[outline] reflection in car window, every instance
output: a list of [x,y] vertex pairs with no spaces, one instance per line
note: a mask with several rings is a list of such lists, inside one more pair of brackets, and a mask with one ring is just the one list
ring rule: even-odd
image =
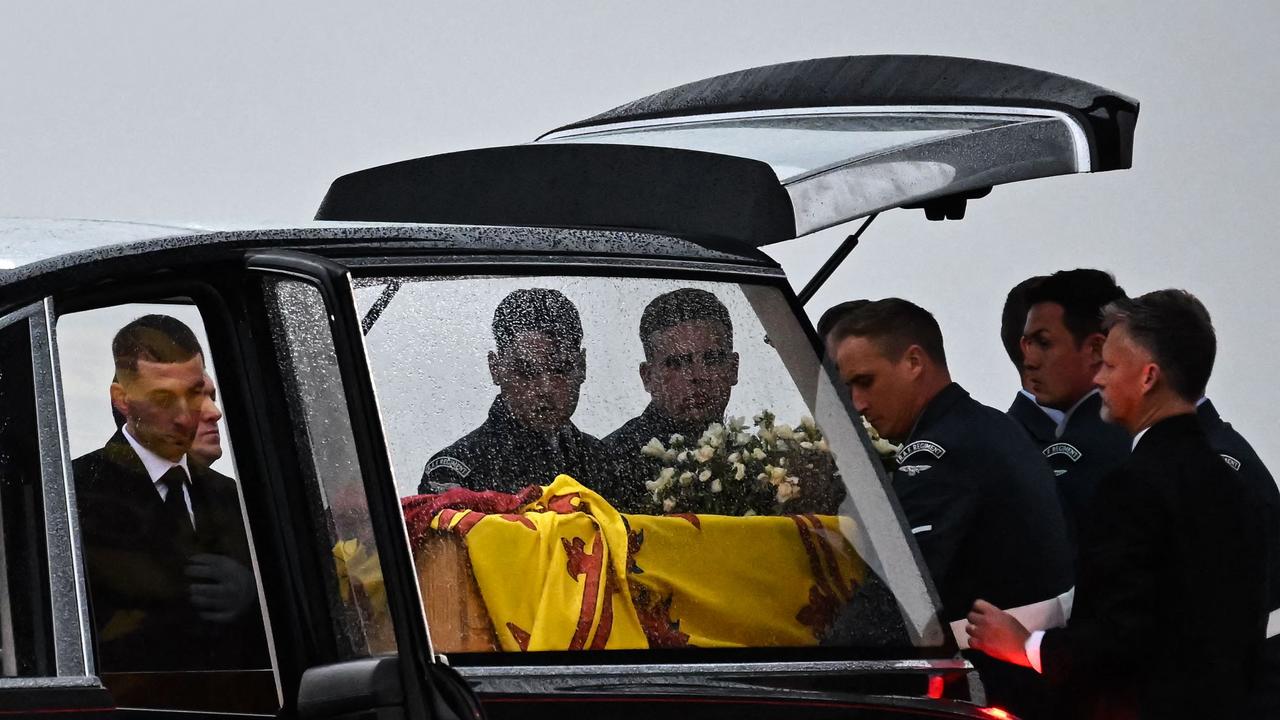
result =
[[293,430],[301,451],[306,454],[301,464],[320,529],[317,548],[335,575],[327,590],[338,636],[346,639],[345,656],[357,657],[394,652],[396,646],[357,453],[327,311],[319,291],[311,285],[291,280],[271,279],[265,282],[268,312],[291,416],[299,420]]
[[225,698],[207,697],[201,682],[169,699],[163,699],[132,673],[206,671],[262,671],[240,675],[242,696],[255,696],[255,710],[277,708],[257,579],[232,454],[222,429],[222,413],[216,399],[217,383],[199,313],[190,305],[125,305],[59,317],[58,328],[76,497],[101,673],[119,704],[216,710],[244,707]]
[[357,302],[367,311],[392,283],[402,286],[367,333],[366,341],[436,648],[451,652],[701,647],[926,646],[941,644],[929,596],[867,449],[784,298],[777,290],[725,283],[590,277],[473,277],[440,279],[370,279],[357,290]]

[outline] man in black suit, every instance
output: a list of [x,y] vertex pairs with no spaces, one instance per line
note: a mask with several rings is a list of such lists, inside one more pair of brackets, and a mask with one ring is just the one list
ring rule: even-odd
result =
[[1052,439],[1054,430],[1066,415],[1061,411],[1040,405],[1031,391],[1026,373],[1022,348],[1022,338],[1029,308],[1026,298],[1026,293],[1048,276],[1034,276],[1019,283],[1008,293],[1002,311],[1000,334],[1002,343],[1010,360],[1019,373],[1020,387],[1007,413],[1018,422],[1036,442],[1047,442]]
[[85,549],[101,670],[106,672],[251,668],[267,666],[265,639],[235,482],[187,458],[206,402],[203,352],[189,328],[171,316],[145,315],[118,331],[112,345],[116,375],[111,387],[112,406],[124,422],[105,446],[73,461],[82,540]]
[[1061,691],[1059,709],[1065,717],[1096,718],[1234,717],[1254,679],[1265,621],[1262,519],[1244,483],[1212,448],[1194,412],[1212,370],[1216,342],[1209,316],[1201,303],[1185,291],[1167,290],[1113,303],[1106,310],[1103,364],[1096,379],[1103,396],[1105,418],[1124,427],[1134,438],[1132,456],[1101,482],[1082,531],[1074,607],[1066,627],[1028,633],[1013,617],[985,601],[974,602],[967,628],[971,646],[998,658],[1035,669]]

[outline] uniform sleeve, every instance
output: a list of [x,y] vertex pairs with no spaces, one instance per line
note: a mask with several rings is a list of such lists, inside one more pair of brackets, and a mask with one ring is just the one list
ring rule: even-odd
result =
[[436,494],[457,486],[463,486],[465,478],[471,473],[471,467],[462,457],[456,457],[451,447],[434,455],[425,466],[418,489],[418,494]]
[[[956,552],[970,528],[977,514],[978,486],[947,467],[936,465],[926,470],[917,470],[913,475],[900,468],[895,473],[893,484],[913,535],[946,606],[948,582]],[[953,612],[966,612],[967,608],[948,608]]]
[[1074,616],[1066,627],[1047,630],[1041,643],[1040,654],[1043,675],[1054,685],[1064,684],[1082,673],[1104,676],[1142,664],[1144,651],[1151,646],[1151,640],[1158,631],[1151,609],[1159,604],[1160,594],[1158,583],[1159,551],[1166,542],[1161,536],[1165,509],[1149,483],[1130,477],[1115,476],[1104,481],[1094,506],[1096,514],[1093,522],[1107,532],[1097,531],[1082,550],[1081,564],[1095,567],[1095,576],[1108,579],[1106,585],[1091,587],[1090,605],[1095,609],[1086,617]]

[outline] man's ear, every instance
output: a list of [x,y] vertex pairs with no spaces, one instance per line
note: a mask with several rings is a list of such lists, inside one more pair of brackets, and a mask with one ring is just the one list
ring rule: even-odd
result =
[[908,374],[911,379],[915,379],[922,375],[925,369],[926,361],[926,357],[922,348],[918,345],[913,344],[906,349],[900,362],[905,363]]
[[110,384],[110,396],[112,405],[123,417],[128,418],[126,392],[122,385],[117,381]]
[[1148,363],[1143,366],[1140,377],[1142,394],[1146,395],[1152,392],[1160,381],[1162,381],[1162,370],[1156,363]]
[[651,384],[657,381],[653,376],[653,368],[647,360],[642,360],[638,367],[638,370],[643,386],[647,392],[652,395]]
[[1093,333],[1085,339],[1085,344],[1089,352],[1091,363],[1096,365],[1102,362],[1102,348],[1107,337],[1102,333]]
[[498,356],[496,352],[490,351],[487,357],[489,370],[492,382],[496,385],[501,385],[504,380],[504,372]]
[[736,386],[738,381],[738,377],[740,362],[740,355],[736,352],[730,353],[729,366],[729,382],[730,386]]

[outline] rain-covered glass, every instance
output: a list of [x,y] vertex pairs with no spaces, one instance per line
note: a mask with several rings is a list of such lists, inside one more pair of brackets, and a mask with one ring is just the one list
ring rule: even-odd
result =
[[295,438],[306,459],[302,464],[314,513],[318,515],[322,529],[316,541],[322,552],[333,555],[327,565],[333,569],[336,581],[326,586],[338,636],[347,640],[346,654],[360,656],[395,652],[395,641],[350,418],[324,299],[317,288],[297,280],[266,279],[266,307],[292,417]]
[[780,182],[787,183],[851,161],[915,144],[1006,125],[1018,119],[1011,116],[908,113],[835,112],[808,113],[789,111],[785,116],[772,116],[766,113],[688,118],[625,124],[619,126],[566,131],[541,141],[635,145],[697,150],[760,160],[772,166]]
[[435,649],[446,652],[535,651],[834,646],[904,650],[943,644],[935,609],[864,435],[854,424],[784,295],[775,288],[723,282],[611,277],[475,277],[358,279],[355,301],[365,316],[366,344]]

